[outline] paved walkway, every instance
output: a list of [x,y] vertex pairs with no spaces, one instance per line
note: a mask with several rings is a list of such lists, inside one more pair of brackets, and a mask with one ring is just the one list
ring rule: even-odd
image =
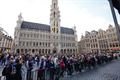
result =
[[68,77],[67,77],[61,80],[120,80],[120,60],[118,61],[112,61],[111,63],[102,65],[103,66],[98,67],[95,69],[88,71],[80,73],[79,74]]
[[[120,80],[120,60],[116,61],[113,61],[110,63],[102,65],[94,69],[84,72],[82,72],[78,74],[73,75],[69,77],[68,76],[63,79],[60,80]],[[2,68],[2,67],[0,67],[0,74],[1,76]]]

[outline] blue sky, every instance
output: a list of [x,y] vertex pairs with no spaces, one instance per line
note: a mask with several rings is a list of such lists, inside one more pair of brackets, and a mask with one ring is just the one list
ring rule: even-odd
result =
[[[101,28],[102,29],[104,30],[107,29],[109,24],[110,24],[114,25],[110,9],[108,2],[108,0],[59,0],[59,4],[61,19],[61,26],[68,27],[72,28],[75,24],[77,28],[78,40],[80,40],[81,35],[85,33],[85,31],[97,30]],[[50,7],[51,3],[52,0],[0,0],[0,24],[1,24],[0,26],[4,28],[13,38],[14,36],[14,29],[16,26],[17,17],[19,14],[21,12],[25,21],[28,21],[40,23],[49,24],[50,11]],[[120,24],[120,16],[116,10],[118,21]]]

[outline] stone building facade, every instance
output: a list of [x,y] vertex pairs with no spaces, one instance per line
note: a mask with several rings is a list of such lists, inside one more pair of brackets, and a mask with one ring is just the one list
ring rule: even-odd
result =
[[117,36],[116,32],[117,34],[116,29],[116,28],[111,25],[109,25],[109,27],[106,31],[108,42],[109,50],[111,51],[120,50],[120,44],[118,40]]
[[97,31],[95,31],[87,32],[87,30],[85,36],[82,35],[81,39],[78,43],[78,47],[79,53],[92,53],[90,52],[94,53],[98,52],[96,53],[101,52],[99,53],[104,52],[112,52],[117,50],[120,51],[120,44],[118,40],[116,32],[116,28],[111,25],[110,26],[109,24],[108,29],[104,30],[100,29]]
[[5,33],[7,32],[5,31],[1,28],[0,29],[0,53],[7,51],[9,51],[7,52],[11,51],[13,44],[13,38],[11,36],[7,36],[9,35]]
[[58,0],[52,0],[51,10],[49,11],[51,11],[50,16],[50,25],[45,24],[37,23],[32,22],[24,21],[22,16],[21,14],[18,16],[17,25],[15,28],[14,38],[15,40],[15,49],[16,53],[38,53],[42,54],[57,53],[67,53],[65,54],[70,53],[68,54],[76,53],[77,51],[77,39],[76,28],[75,26],[72,28],[61,27],[60,24],[60,13],[58,4]]

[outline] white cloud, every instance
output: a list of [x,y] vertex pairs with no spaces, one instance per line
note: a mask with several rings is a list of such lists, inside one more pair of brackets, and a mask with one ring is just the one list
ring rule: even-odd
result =
[[[68,10],[64,13],[67,13],[61,16],[63,16],[62,19],[62,25],[68,25],[66,26],[71,27],[75,24],[77,28],[78,40],[80,40],[81,34],[84,34],[86,32],[84,31],[89,31],[96,30],[100,29],[100,28],[104,30],[107,29],[109,24],[114,24],[103,17],[94,15],[91,14],[93,13],[88,12],[90,11],[85,8],[81,8],[79,11],[76,9],[71,9],[74,11]],[[67,14],[68,13],[70,14]]]
[[[77,27],[78,35],[84,34],[86,32],[84,31],[89,31],[96,30],[100,29],[100,28],[104,30],[107,29],[109,24],[110,24],[112,23],[108,21],[103,17],[95,16],[89,13],[88,12],[88,16],[87,13],[79,16],[80,19],[77,20],[80,22],[77,22],[77,26],[80,26],[78,27]],[[80,37],[82,36],[78,36],[79,41],[80,39]],[[84,16],[85,16],[85,17],[84,18]]]
[[[14,31],[15,25],[16,27],[16,22],[18,14],[21,12],[23,13],[24,20],[41,23],[49,24],[50,9],[51,1],[52,0],[1,0],[0,3],[0,13],[1,11],[0,16],[0,24],[2,24],[2,27],[13,37]],[[72,0],[68,2],[68,0],[59,0],[60,3],[59,3],[61,15],[61,25],[65,27],[73,27],[74,25],[74,23],[77,27],[78,38],[80,41],[80,37],[83,32],[84,35],[85,31],[98,30],[99,28],[106,29],[107,27],[111,22],[106,19],[102,16],[98,16],[91,14],[87,8],[78,8],[78,5],[71,3],[73,2]],[[105,8],[104,6],[103,8]]]

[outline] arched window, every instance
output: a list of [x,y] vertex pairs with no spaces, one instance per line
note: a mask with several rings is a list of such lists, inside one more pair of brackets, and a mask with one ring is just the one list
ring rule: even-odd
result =
[[25,53],[27,53],[27,51],[29,50],[25,49]]
[[57,32],[58,34],[58,30],[57,28]]
[[55,2],[54,4],[54,9],[55,7]]
[[45,51],[45,54],[47,54],[47,48]]
[[32,46],[32,42],[31,41],[29,45]]
[[39,49],[39,53],[41,53],[41,49]]
[[34,51],[36,50],[32,49],[32,53],[36,52]]
[[39,44],[41,47],[41,42]]
[[47,48],[47,44],[46,42],[46,46]]
[[43,41],[43,45],[44,47],[44,43]]
[[49,55],[50,53],[50,48],[48,51]]
[[50,47],[50,43],[48,43],[48,47]]
[[61,49],[61,53],[63,53],[63,49]]
[[57,28],[58,26],[58,21],[56,24]]
[[42,53],[44,53],[44,49],[42,49]]
[[35,46],[35,42],[33,42],[33,46]]
[[27,34],[27,37],[29,37],[29,34]]
[[51,29],[54,31],[52,32],[55,32],[55,28]]
[[25,44],[25,42],[23,42],[22,46],[26,45]]
[[31,33],[31,38],[33,36]]
[[28,42],[26,42],[26,46],[28,46]]
[[55,17],[55,11],[53,15],[54,15],[54,19]]
[[20,53],[20,50],[18,49],[15,51],[18,53]]
[[36,47],[38,47],[38,42],[36,42]]
[[72,49],[70,49],[70,53],[72,53]]

